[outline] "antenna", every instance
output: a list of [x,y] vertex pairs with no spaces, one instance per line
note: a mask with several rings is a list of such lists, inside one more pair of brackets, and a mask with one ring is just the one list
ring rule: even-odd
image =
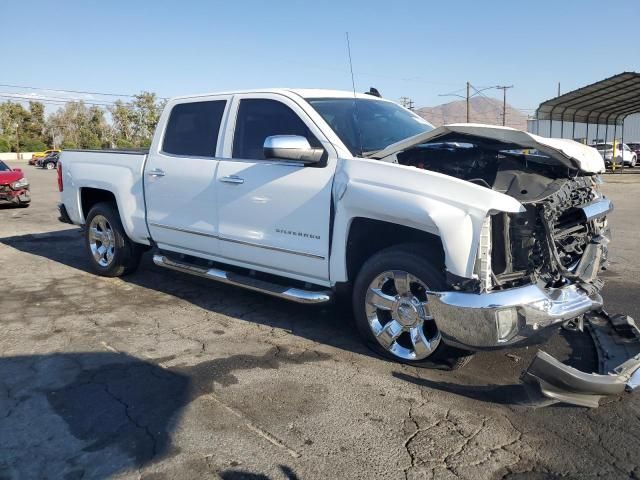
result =
[[350,70],[351,76],[352,86],[354,101],[354,113],[356,128],[358,135],[360,155],[362,158],[363,154],[362,138],[360,130],[357,100],[354,77],[351,52],[350,45],[349,32],[345,32]]

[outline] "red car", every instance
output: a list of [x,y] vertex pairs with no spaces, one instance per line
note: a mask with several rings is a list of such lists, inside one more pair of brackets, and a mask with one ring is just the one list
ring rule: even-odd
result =
[[9,202],[17,206],[27,207],[31,200],[28,180],[25,178],[21,169],[11,169],[5,162],[0,161],[0,202]]

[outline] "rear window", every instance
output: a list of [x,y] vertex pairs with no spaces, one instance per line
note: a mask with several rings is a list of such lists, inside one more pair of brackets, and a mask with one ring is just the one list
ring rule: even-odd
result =
[[220,126],[226,103],[226,100],[211,101],[186,103],[175,105],[172,110],[166,128],[162,150],[166,153],[178,155],[192,156],[215,157],[216,148]]

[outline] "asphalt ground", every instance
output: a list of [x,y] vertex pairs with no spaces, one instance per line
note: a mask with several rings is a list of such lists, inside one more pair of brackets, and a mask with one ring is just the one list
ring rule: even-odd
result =
[[[147,253],[138,272],[120,279],[100,278],[89,272],[80,229],[57,222],[55,172],[22,165],[32,185],[33,204],[27,209],[0,207],[0,479],[27,478],[251,479],[380,478],[432,478],[445,479],[640,478],[640,394],[609,398],[597,410],[563,405],[539,407],[518,380],[538,348],[480,353],[464,368],[455,372],[408,367],[378,358],[361,345],[348,313],[334,307],[322,309],[301,306],[155,267]],[[614,237],[604,293],[607,310],[640,317],[640,261],[636,249],[640,236],[640,175],[606,175],[604,189],[617,205],[611,219]],[[588,334],[560,332],[543,349],[576,366],[595,368],[595,353]]]

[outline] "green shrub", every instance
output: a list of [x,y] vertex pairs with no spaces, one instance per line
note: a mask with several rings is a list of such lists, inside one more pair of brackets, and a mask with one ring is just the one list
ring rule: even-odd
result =
[[37,152],[47,150],[47,146],[42,140],[32,138],[28,138],[20,142],[21,146],[21,151],[33,152]]
[[0,153],[9,152],[11,151],[11,145],[10,143],[6,138],[0,137]]
[[134,148],[134,144],[130,141],[122,138],[118,138],[116,141],[116,147],[120,149],[129,149]]

